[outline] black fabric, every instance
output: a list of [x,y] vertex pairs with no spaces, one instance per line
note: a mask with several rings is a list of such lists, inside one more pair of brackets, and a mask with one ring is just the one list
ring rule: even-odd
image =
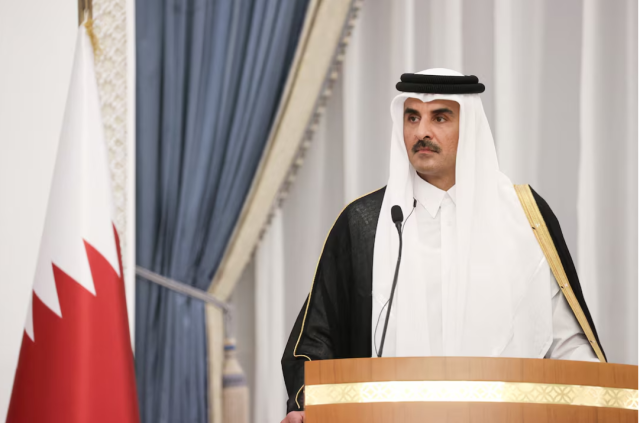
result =
[[[296,395],[304,383],[304,363],[307,359],[303,355],[313,360],[364,357],[371,357],[372,269],[375,234],[385,189],[385,187],[349,204],[339,216],[329,234],[319,262],[311,291],[309,308],[305,319],[305,311],[309,297],[304,303],[292,330],[282,358],[282,367],[289,399],[287,403],[287,413],[299,409],[296,403]],[[303,320],[305,320],[303,332],[294,358],[294,349],[300,334]],[[304,392],[300,392],[298,398],[301,408],[304,408]]]
[[485,86],[481,84],[452,85],[440,84],[428,84],[410,83],[400,82],[396,84],[396,89],[401,92],[420,93],[443,94],[477,94],[485,91]]
[[479,84],[479,79],[474,75],[459,76],[441,75],[430,75],[409,73],[401,74],[401,82],[427,84],[445,84],[449,85],[470,84]]
[[[376,229],[385,190],[383,188],[351,203],[339,216],[330,232],[320,259],[310,295],[310,303],[305,317],[309,296],[303,305],[289,337],[281,362],[288,395],[287,412],[304,409],[304,390],[300,390],[304,382],[304,362],[312,360],[371,357],[372,307],[372,283],[373,255]],[[577,274],[557,220],[548,204],[532,189],[536,201],[557,249],[571,285],[597,339],[597,334],[583,296]],[[296,404],[296,396],[299,391],[298,400],[300,407]],[[301,333],[304,319],[304,329]]]
[[479,82],[478,78],[474,75],[462,76],[436,75],[430,75],[406,73],[401,75],[401,82],[397,83],[396,87],[398,91],[405,92],[423,93],[444,94],[475,94],[485,92],[485,86]]
[[572,289],[582,309],[593,332],[596,340],[606,360],[606,355],[600,341],[594,324],[585,300],[574,264],[563,236],[559,222],[549,205],[534,189],[530,187],[535,200],[543,218],[548,228],[553,241]]

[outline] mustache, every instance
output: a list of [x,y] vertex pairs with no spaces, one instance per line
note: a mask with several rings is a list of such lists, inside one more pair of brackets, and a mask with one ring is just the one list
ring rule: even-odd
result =
[[418,141],[417,141],[415,145],[412,147],[412,152],[415,153],[422,149],[427,148],[431,150],[436,153],[440,153],[441,149],[441,148],[432,141],[429,139],[422,139]]

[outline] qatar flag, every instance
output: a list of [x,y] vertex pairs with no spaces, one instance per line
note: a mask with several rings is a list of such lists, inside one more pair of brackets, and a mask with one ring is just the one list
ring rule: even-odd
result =
[[92,45],[85,28],[81,25],[78,32],[73,68],[43,233],[33,286],[32,300],[28,313],[7,419],[8,423],[62,422],[67,423],[131,423],[139,421],[132,348],[131,348],[118,236],[114,226],[111,188],[94,66]]

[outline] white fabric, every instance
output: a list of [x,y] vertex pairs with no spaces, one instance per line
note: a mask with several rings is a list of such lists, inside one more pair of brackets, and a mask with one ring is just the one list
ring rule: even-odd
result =
[[553,341],[544,358],[600,362],[583,332],[570,307],[564,295],[561,291],[553,274],[550,271],[550,280],[552,296]]
[[[409,162],[403,135],[403,117],[404,103],[407,98],[416,98],[424,102],[443,99],[460,103],[458,146],[456,164],[456,219],[455,254],[452,258],[451,272],[443,285],[443,354],[449,356],[509,356],[542,358],[552,340],[551,313],[547,265],[510,180],[499,171],[493,138],[478,94],[456,95],[400,93],[391,102],[392,129],[389,178],[378,222],[374,247],[372,313],[372,336],[379,315],[389,296],[397,258],[398,236],[390,215],[392,205],[399,205],[407,217],[413,205],[415,170]],[[389,321],[384,356],[420,356],[431,355],[428,330],[417,331],[417,326],[428,320],[424,274],[430,270],[424,268],[419,253],[419,241],[416,220],[407,220],[403,236],[403,256],[398,278],[397,294]],[[431,69],[420,73],[438,75],[462,75],[446,69]]]
[[284,322],[285,309],[284,304],[284,253],[283,249],[282,212],[278,211],[273,219],[272,226],[260,243],[270,248],[258,248],[255,260],[255,295],[256,301],[255,324],[256,329],[255,356],[256,365],[255,384],[255,398],[253,402],[256,410],[260,410],[260,414],[255,416],[256,421],[267,422],[279,422],[282,418],[282,410],[287,398],[282,379],[282,373],[280,368],[270,364],[279,361],[286,341]]
[[[431,344],[431,356],[442,356],[442,290],[447,281],[448,270],[454,254],[455,230],[455,215],[456,187],[454,186],[446,192],[424,181],[416,174],[414,181],[414,192],[416,200],[416,207],[407,219],[416,218],[418,226],[420,254],[424,268],[430,270],[424,274],[427,289],[429,340]],[[545,356],[549,358],[594,361],[599,361],[572,312],[551,271],[549,270],[550,297],[552,313],[553,341]]]
[[417,225],[419,244],[419,255],[422,260],[424,268],[428,270],[423,273],[426,283],[429,338],[431,356],[443,356],[442,337],[442,293],[444,285],[448,282],[455,250],[455,235],[456,231],[455,208],[455,186],[446,192],[435,187],[420,179],[416,174],[414,178],[414,195],[417,202],[416,207],[406,220],[413,218],[417,221]]

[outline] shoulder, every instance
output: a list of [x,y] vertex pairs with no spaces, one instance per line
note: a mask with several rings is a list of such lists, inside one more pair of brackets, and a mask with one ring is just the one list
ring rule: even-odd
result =
[[386,186],[356,199],[346,206],[341,215],[346,217],[351,222],[357,221],[364,223],[370,223],[377,224],[377,222],[384,197]]
[[335,221],[330,234],[329,238],[340,239],[344,236],[367,229],[371,228],[375,231],[386,187],[379,189],[354,200],[345,207]]
[[544,198],[535,191],[534,188],[529,185],[529,189],[530,188],[535,201],[541,214],[547,225],[552,224],[559,225],[557,218],[549,205]]
[[[560,255],[565,267],[569,266],[570,254],[565,242],[560,223],[553,211],[545,199],[539,194],[529,185],[530,189],[539,211],[546,225],[556,249]],[[570,265],[571,271],[576,272],[573,268],[573,263],[571,262]]]

